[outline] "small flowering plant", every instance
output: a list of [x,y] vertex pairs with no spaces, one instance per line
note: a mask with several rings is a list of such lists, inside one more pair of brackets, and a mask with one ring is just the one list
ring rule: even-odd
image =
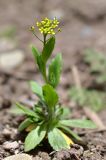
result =
[[[35,32],[35,28],[33,25],[30,30],[43,44],[43,48],[41,52],[34,46],[32,46],[32,52],[34,56],[35,62],[36,63],[45,83],[42,87],[37,82],[33,81],[30,82],[31,88],[34,94],[39,98],[38,102],[34,105],[32,109],[29,109],[21,104],[17,103],[17,106],[23,115],[24,114],[27,118],[21,123],[19,127],[19,131],[27,130],[29,132],[25,140],[25,151],[27,152],[33,149],[38,145],[45,139],[48,139],[48,141],[54,150],[69,149],[70,147],[74,142],[72,139],[76,139],[76,140],[80,141],[81,139],[78,135],[71,130],[70,127],[91,128],[95,128],[95,124],[93,124],[90,120],[72,119],[67,119],[67,114],[66,109],[61,106],[59,102],[59,97],[56,88],[59,83],[61,71],[62,71],[62,57],[60,53],[57,54],[53,59],[49,60],[55,47],[55,37],[56,33],[60,31],[59,25],[59,21],[55,18],[53,20],[46,18],[44,18],[41,22],[37,22],[36,24],[40,32],[43,36],[43,40],[39,39]],[[47,66],[48,61],[49,61],[49,64],[48,69]]]

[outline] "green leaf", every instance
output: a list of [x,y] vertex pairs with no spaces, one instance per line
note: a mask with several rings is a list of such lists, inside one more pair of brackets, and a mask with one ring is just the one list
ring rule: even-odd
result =
[[32,90],[38,97],[43,98],[42,88],[38,83],[34,81],[30,81],[31,88]]
[[47,105],[50,107],[53,107],[57,104],[58,100],[58,96],[56,92],[53,87],[48,84],[46,85],[44,85],[42,89],[43,89],[43,96]]
[[49,72],[48,76],[49,82],[53,87],[56,87],[58,85],[60,78],[60,76],[62,68],[62,58],[61,54],[57,54],[56,56],[52,61],[49,67]]
[[29,126],[32,122],[33,121],[29,118],[28,118],[24,120],[19,126],[18,130],[21,132],[22,131]]
[[87,128],[92,129],[96,128],[96,125],[90,120],[84,120],[78,119],[74,119],[72,120],[62,120],[59,122],[63,125],[72,127],[81,128]]
[[35,113],[38,115],[39,115],[40,119],[44,119],[45,117],[44,107],[43,109],[42,107],[42,103],[39,107],[39,105],[35,105],[34,108]]
[[46,130],[43,128],[39,126],[38,127],[30,132],[27,136],[25,140],[25,151],[27,152],[35,148],[44,138],[46,134]]
[[32,48],[32,52],[34,56],[35,60],[36,63],[37,61],[37,59],[40,54],[40,53],[37,49],[37,47],[36,49],[33,45]]
[[9,111],[10,113],[18,115],[24,115],[25,113],[25,112],[18,108],[16,107],[18,106],[13,106]]
[[42,52],[42,56],[45,63],[47,60],[48,60],[52,53],[54,48],[55,42],[55,37],[54,36],[50,38],[46,43],[44,47]]
[[37,58],[37,63],[39,67],[40,72],[42,73],[45,78],[46,73],[44,59],[43,61],[42,55],[39,55]]
[[45,71],[46,73],[45,68],[45,63],[40,52],[37,50],[38,49],[32,46],[32,52],[34,56],[35,60],[35,62],[36,62],[38,66],[40,71],[43,75],[45,78],[45,73],[46,75]]
[[70,147],[67,143],[62,134],[60,130],[56,128],[54,128],[54,129],[49,131],[48,134],[48,139],[50,144],[53,148],[54,150],[58,151],[62,149],[69,149]]
[[18,103],[16,103],[16,106],[21,110],[28,116],[35,117],[36,119],[37,116],[33,111]]
[[63,125],[59,124],[58,127],[63,129],[65,132],[69,134],[77,140],[80,141],[82,140],[77,134],[67,127]]

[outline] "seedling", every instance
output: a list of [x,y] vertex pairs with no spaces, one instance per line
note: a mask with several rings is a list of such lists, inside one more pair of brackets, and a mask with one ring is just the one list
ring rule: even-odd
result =
[[89,90],[85,88],[78,89],[77,87],[72,87],[70,90],[70,94],[69,92],[71,99],[72,100],[78,104],[79,106],[84,107],[84,106],[89,107],[95,111],[99,111],[104,108],[105,108],[106,100],[105,101],[106,97],[106,96],[104,92],[102,92],[94,90]]
[[[39,99],[39,101],[34,105],[32,109],[28,109],[28,108],[18,103],[17,102],[17,106],[24,115],[26,115],[26,119],[21,123],[19,127],[19,131],[23,131],[26,127],[29,132],[25,140],[25,152],[29,151],[33,149],[38,145],[45,139],[48,139],[48,141],[54,150],[59,151],[57,150],[64,149],[69,149],[72,144],[74,143],[71,138],[73,137],[74,138],[78,140],[82,139],[68,127],[93,128],[95,128],[95,124],[93,124],[90,120],[86,120],[76,119],[67,120],[67,117],[64,116],[65,110],[59,103],[59,97],[56,88],[59,83],[61,71],[62,69],[62,57],[60,53],[58,53],[50,62],[49,60],[51,56],[55,46],[55,39],[56,33],[60,32],[59,23],[59,22],[55,17],[53,20],[47,19],[49,18],[44,18],[41,22],[37,22],[36,24],[39,30],[43,36],[43,40],[39,38],[36,34],[36,29],[33,25],[31,28],[31,32],[40,40],[43,45],[43,47],[42,51],[40,51],[34,46],[32,46],[32,52],[34,56],[35,62],[36,63],[45,83],[42,87],[37,82],[33,81],[30,82],[31,88],[34,93]],[[48,62],[49,61],[49,65],[48,68],[46,67]]]
[[106,84],[106,56],[104,55],[102,54],[104,53],[96,52],[95,50],[91,49],[88,49],[85,51],[84,60],[88,65],[89,63],[90,68],[90,72],[92,73],[96,73],[96,82],[100,84]]

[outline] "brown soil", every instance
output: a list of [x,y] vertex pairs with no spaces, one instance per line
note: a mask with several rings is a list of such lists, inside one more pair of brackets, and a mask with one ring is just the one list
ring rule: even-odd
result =
[[[34,18],[38,18],[43,16],[53,16],[51,11],[56,12],[58,11],[58,15],[62,15],[62,20],[61,20],[63,31],[57,37],[57,42],[55,52],[61,51],[63,53],[64,63],[64,69],[61,80],[61,83],[58,89],[61,98],[60,100],[63,105],[68,105],[71,109],[73,114],[72,118],[77,118],[84,117],[88,118],[83,109],[73,104],[72,103],[68,96],[69,87],[75,83],[72,74],[72,66],[76,65],[79,71],[82,86],[87,87],[87,88],[93,86],[93,88],[106,91],[106,85],[100,86],[98,87],[95,83],[95,76],[89,74],[89,69],[83,62],[83,52],[85,48],[93,47],[97,50],[102,51],[106,54],[106,38],[105,34],[106,26],[106,15],[102,9],[99,13],[95,11],[93,17],[91,16],[90,11],[86,13],[79,9],[77,5],[70,5],[67,1],[67,3],[60,0],[55,1],[47,0],[29,0],[7,0],[9,1],[0,0],[0,22],[1,30],[6,26],[11,25],[15,25],[17,29],[17,32],[14,40],[18,41],[18,48],[21,48],[25,53],[25,60],[22,65],[15,69],[8,71],[0,69],[0,160],[10,155],[23,152],[23,144],[24,138],[26,133],[18,133],[17,128],[19,123],[22,121],[23,117],[15,117],[9,112],[11,107],[15,104],[16,101],[19,101],[31,106],[36,99],[36,98],[31,92],[29,87],[27,83],[28,80],[34,80],[42,82],[41,78],[36,68],[35,68],[30,49],[28,47],[30,42],[36,44],[39,48],[40,44],[27,30],[28,27],[33,24]],[[70,150],[65,150],[58,152],[52,152],[52,149],[47,144],[47,142],[44,142],[43,146],[40,146],[35,150],[29,153],[29,154],[33,155],[33,159],[40,160],[47,160],[51,159],[56,160],[106,160],[106,131],[104,130],[99,131],[83,130],[75,130],[84,140],[84,144],[73,145]],[[3,144],[7,141],[17,141],[19,144],[19,148],[12,150],[7,150],[3,148]],[[106,124],[106,110],[103,110],[98,114],[102,120],[105,126]]]
[[[53,159],[54,160],[66,160],[70,159],[77,160],[105,160],[106,156],[106,131],[104,130],[96,131],[86,130],[81,130],[76,130],[76,131],[82,138],[84,143],[80,144],[75,144],[72,146],[70,150],[64,150],[57,152],[53,152],[51,147],[48,145],[47,141],[43,142],[42,146],[40,146],[36,149],[28,153],[31,155],[33,155],[33,159],[40,160],[40,159],[45,160]],[[21,116],[15,117],[11,114],[9,112],[9,105],[7,105],[5,109],[4,108],[0,114],[0,121],[2,121],[2,122],[0,126],[1,135],[0,136],[0,160],[4,159],[3,158],[13,154],[22,153],[24,152],[24,148],[23,144],[26,133],[25,132],[21,133],[19,133],[17,132],[17,128],[19,124],[23,119],[24,117]],[[13,141],[17,141],[19,145],[18,148],[9,149],[5,149],[4,146],[4,142],[15,142]],[[80,110],[76,108],[76,111],[74,107],[73,114],[75,118],[76,118],[84,115],[83,110]],[[78,112],[76,116],[75,115],[77,111],[78,110]],[[80,114],[82,113],[83,115]]]

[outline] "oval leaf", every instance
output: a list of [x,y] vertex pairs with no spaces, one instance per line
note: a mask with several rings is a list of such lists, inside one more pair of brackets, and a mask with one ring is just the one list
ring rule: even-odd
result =
[[55,37],[54,36],[50,38],[46,43],[43,49],[42,54],[42,56],[45,63],[51,55],[54,48],[55,42]]
[[37,128],[31,131],[28,135],[25,140],[25,151],[27,152],[35,148],[44,138],[46,134],[46,129],[45,131],[43,127],[43,130],[42,128],[38,126]]
[[54,150],[58,151],[62,149],[69,149],[70,147],[67,143],[64,137],[59,129],[55,128],[54,129],[49,131],[48,134],[48,139],[50,144],[53,148]]

